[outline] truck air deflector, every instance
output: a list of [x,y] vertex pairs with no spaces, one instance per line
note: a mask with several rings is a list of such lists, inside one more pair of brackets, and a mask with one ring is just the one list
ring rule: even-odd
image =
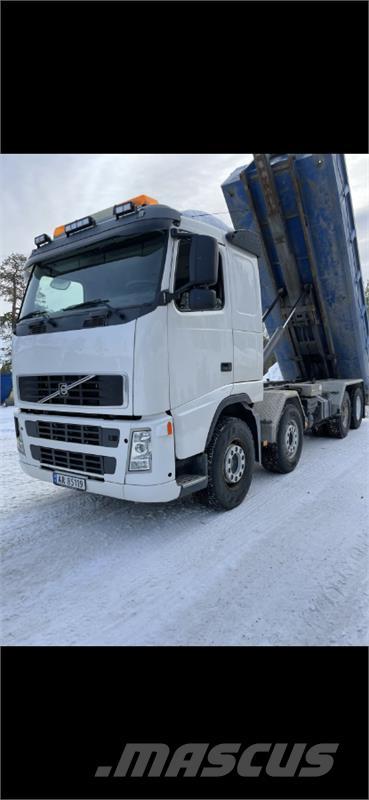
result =
[[240,248],[258,257],[262,256],[262,243],[260,237],[256,232],[249,230],[238,230],[234,231],[230,231],[225,234],[225,237],[230,244]]

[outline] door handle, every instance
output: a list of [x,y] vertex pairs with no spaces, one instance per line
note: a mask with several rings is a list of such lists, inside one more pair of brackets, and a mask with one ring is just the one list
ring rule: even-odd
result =
[[222,372],[228,372],[232,371],[232,362],[221,362],[220,368]]

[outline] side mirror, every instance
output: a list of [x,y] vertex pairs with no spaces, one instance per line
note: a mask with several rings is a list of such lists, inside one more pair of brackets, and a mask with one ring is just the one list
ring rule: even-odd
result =
[[189,291],[189,307],[191,311],[195,311],[214,310],[216,307],[216,294],[215,290],[204,288],[199,288],[195,287]]
[[190,283],[196,286],[213,285],[217,283],[218,275],[218,248],[216,240],[213,237],[204,235],[193,235],[191,241],[189,260],[189,273]]

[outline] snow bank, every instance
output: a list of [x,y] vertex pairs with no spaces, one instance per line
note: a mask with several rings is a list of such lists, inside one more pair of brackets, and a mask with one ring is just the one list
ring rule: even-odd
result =
[[359,430],[352,430],[344,440],[305,437],[302,457],[297,469],[288,475],[271,474],[256,466],[249,495],[240,507],[219,515],[199,505],[192,497],[166,504],[134,504],[66,489],[29,478],[20,470],[14,432],[13,409],[0,407],[0,429],[2,516],[2,644],[23,645],[368,645],[368,491],[369,421],[364,420]]

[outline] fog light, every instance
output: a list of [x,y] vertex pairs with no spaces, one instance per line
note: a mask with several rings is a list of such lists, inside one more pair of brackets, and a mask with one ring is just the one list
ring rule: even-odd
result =
[[20,431],[19,421],[17,416],[14,416],[14,421],[16,437],[17,448],[19,452],[25,455],[25,450],[23,440]]
[[129,466],[129,471],[146,471],[151,470],[152,459],[151,444],[151,430],[137,430],[132,431]]

